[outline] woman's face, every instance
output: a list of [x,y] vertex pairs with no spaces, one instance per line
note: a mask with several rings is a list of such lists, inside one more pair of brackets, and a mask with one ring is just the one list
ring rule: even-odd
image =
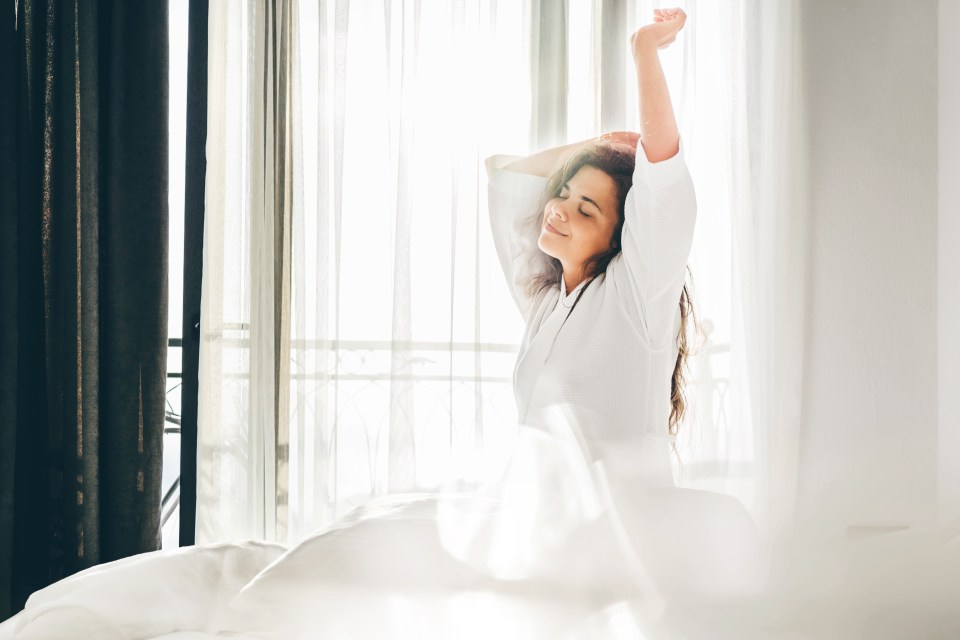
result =
[[615,182],[606,172],[585,164],[562,186],[558,197],[551,198],[545,205],[538,245],[545,253],[561,261],[564,270],[578,273],[588,259],[609,249],[618,220],[618,202]]

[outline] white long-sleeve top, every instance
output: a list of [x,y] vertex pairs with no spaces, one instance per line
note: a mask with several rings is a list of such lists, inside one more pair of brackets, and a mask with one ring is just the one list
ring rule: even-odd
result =
[[632,185],[627,195],[620,253],[611,260],[605,272],[591,282],[571,313],[570,309],[587,280],[567,295],[564,281],[530,298],[525,292],[521,282],[543,265],[547,257],[537,246],[539,223],[530,224],[532,216],[539,220],[549,195],[546,191],[547,178],[503,169],[520,156],[497,154],[486,159],[489,213],[496,250],[510,289],[526,324],[513,376],[519,423],[536,426],[550,414],[552,405],[566,404],[583,435],[590,453],[620,477],[667,485],[674,485],[670,462],[669,418],[671,382],[679,351],[678,337],[681,322],[680,299],[692,243],[697,206],[693,183],[686,164],[682,139],[677,155],[652,164],[638,144]]

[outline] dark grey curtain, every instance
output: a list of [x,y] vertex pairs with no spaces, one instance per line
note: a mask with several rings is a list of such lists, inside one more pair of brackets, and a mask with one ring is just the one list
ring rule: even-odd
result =
[[20,0],[3,3],[0,49],[0,359],[0,620],[18,612],[31,592],[91,565],[158,548],[167,341],[167,164],[168,24],[166,0],[131,2],[124,0]]
[[197,473],[197,423],[199,383],[198,374],[199,365],[200,309],[202,285],[202,264],[205,199],[207,117],[208,0],[189,0],[189,11],[185,169],[183,312],[182,347],[181,428],[180,524],[179,546],[193,545],[195,540]]

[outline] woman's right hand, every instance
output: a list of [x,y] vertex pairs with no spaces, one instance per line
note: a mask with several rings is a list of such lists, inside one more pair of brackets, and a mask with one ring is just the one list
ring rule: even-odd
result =
[[653,23],[644,26],[630,36],[630,42],[636,58],[638,50],[649,45],[661,50],[676,40],[676,35],[684,26],[686,19],[686,13],[681,8],[673,8],[669,9],[654,9]]

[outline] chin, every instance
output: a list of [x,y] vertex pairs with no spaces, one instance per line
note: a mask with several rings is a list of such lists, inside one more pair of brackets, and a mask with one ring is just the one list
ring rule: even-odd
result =
[[544,235],[546,234],[542,234],[538,240],[538,246],[542,252],[551,257],[557,258],[557,256],[550,250],[548,246],[544,246],[550,244],[544,242]]

